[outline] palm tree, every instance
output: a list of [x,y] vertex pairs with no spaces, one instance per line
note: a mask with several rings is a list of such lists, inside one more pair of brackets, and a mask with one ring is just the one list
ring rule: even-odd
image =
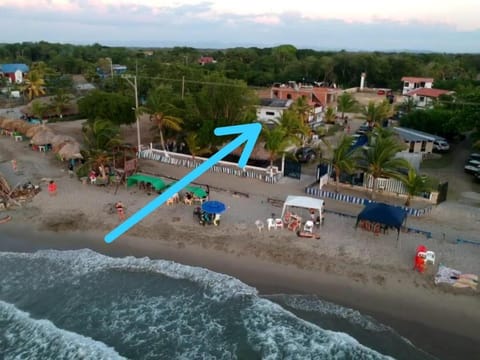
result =
[[395,155],[404,148],[402,144],[401,146],[393,136],[383,137],[380,134],[372,136],[369,140],[369,145],[361,150],[361,161],[356,165],[361,169],[373,177],[372,196],[373,200],[377,186],[377,179],[381,177],[389,177],[401,180],[402,175],[399,170],[403,169],[410,168],[408,161],[402,158],[396,158]]
[[283,112],[281,116],[277,121],[278,126],[285,130],[285,135],[292,144],[300,145],[304,140],[311,132],[310,128],[298,115],[298,114],[291,110],[288,110]]
[[379,127],[382,121],[392,115],[392,108],[388,101],[386,100],[380,103],[376,103],[371,100],[366,107],[362,110],[362,114],[364,118],[367,122],[370,127],[376,126]]
[[103,151],[107,152],[111,151],[116,147],[120,145],[122,141],[120,135],[120,131],[119,127],[108,120],[97,119],[93,122],[88,122],[83,126],[82,130],[85,142],[89,150],[96,151]]
[[416,106],[416,102],[413,97],[409,96],[410,97],[406,97],[405,99],[398,107],[407,114],[408,114],[414,110]]
[[198,138],[198,134],[194,132],[189,132],[185,138],[185,142],[194,161],[196,156],[201,156],[201,155],[209,153],[210,151],[209,147],[202,147],[199,145]]
[[400,178],[400,179],[404,185],[407,192],[407,198],[404,206],[409,206],[411,201],[412,197],[422,192],[431,190],[431,183],[429,178],[424,175],[420,175],[414,168],[410,168],[407,175]]
[[336,115],[335,109],[332,107],[327,107],[327,108],[324,114],[324,119],[327,124],[331,124],[335,123]]
[[40,73],[36,71],[30,71],[25,81],[25,87],[24,85],[23,90],[27,95],[29,100],[31,100],[35,97],[46,94],[45,93],[45,82]]
[[347,92],[343,92],[338,98],[337,103],[338,109],[341,113],[341,119],[344,120],[345,116],[345,112],[353,112],[357,107],[357,102],[353,96],[349,93]]
[[281,127],[274,127],[272,130],[267,127],[263,127],[261,136],[265,143],[264,147],[268,151],[269,155],[270,167],[273,167],[273,164],[280,154],[282,154],[285,150],[290,144],[290,140],[287,133],[285,129]]
[[297,98],[294,103],[293,103],[291,108],[293,112],[297,114],[303,123],[306,124],[308,123],[309,117],[312,112],[312,108],[308,103],[308,99],[304,96],[300,96],[302,97]]
[[61,118],[64,116],[62,114],[70,102],[72,98],[72,96],[64,91],[63,90],[59,90],[54,98],[53,98],[51,103],[54,110],[57,115]]
[[146,107],[140,108],[140,113],[146,113],[150,114],[150,120],[154,123],[152,130],[160,137],[161,146],[166,153],[166,149],[164,139],[164,129],[172,130],[177,132],[182,130],[183,119],[167,114],[169,113],[174,113],[177,109],[174,105],[164,102],[161,94],[157,92],[152,92],[148,98]]
[[352,146],[353,137],[349,136],[343,136],[340,141],[337,147],[333,150],[332,165],[335,171],[336,179],[336,190],[338,193],[341,172],[351,173],[355,169],[356,165],[356,155],[357,149],[351,151],[351,144]]

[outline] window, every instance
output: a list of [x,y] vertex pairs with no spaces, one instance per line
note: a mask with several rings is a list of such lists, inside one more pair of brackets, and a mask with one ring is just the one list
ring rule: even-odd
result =
[[427,143],[426,141],[422,141],[421,147],[421,151],[424,152],[426,149],[426,143]]
[[420,96],[419,98],[419,102],[423,102],[421,103],[425,102],[425,97],[424,96]]
[[412,153],[414,152],[415,144],[415,143],[416,142],[412,141],[411,140],[409,148],[409,152]]
[[270,116],[274,116],[276,114],[274,112],[270,111],[266,111],[266,115]]
[[287,99],[292,99],[292,95],[291,94],[287,94]]

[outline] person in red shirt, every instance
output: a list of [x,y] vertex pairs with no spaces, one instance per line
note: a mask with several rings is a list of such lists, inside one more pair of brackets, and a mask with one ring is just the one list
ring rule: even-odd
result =
[[56,195],[57,189],[57,184],[52,180],[51,180],[48,185],[48,191],[50,195],[51,196],[52,196]]

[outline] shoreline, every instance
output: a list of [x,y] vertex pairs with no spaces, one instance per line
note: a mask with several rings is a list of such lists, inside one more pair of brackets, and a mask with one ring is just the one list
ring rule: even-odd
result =
[[[105,244],[101,232],[60,232],[38,231],[33,228],[19,230],[20,225],[10,224],[3,234],[8,236],[0,237],[0,251],[32,252],[42,249],[70,250],[88,248],[108,256],[117,257],[133,256],[174,261],[186,265],[201,267],[235,277],[258,290],[260,295],[286,294],[315,295],[324,300],[359,311],[394,329],[397,333],[411,341],[415,346],[441,359],[456,359],[471,356],[478,348],[480,337],[475,330],[478,329],[478,319],[472,318],[457,308],[447,307],[427,297],[420,303],[415,299],[407,299],[401,294],[393,297],[389,290],[381,291],[370,285],[366,285],[338,275],[306,270],[293,266],[269,262],[254,257],[229,254],[222,251],[195,246],[184,247],[155,240],[131,237],[123,238],[114,244]],[[476,305],[472,296],[464,296],[460,300],[456,294],[445,303],[455,300],[457,306],[470,307]],[[421,313],[421,308],[429,310],[428,317]],[[412,317],[413,312],[418,315]]]

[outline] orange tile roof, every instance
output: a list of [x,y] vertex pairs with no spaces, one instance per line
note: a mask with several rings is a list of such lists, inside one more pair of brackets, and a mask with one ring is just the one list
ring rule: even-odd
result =
[[406,95],[409,96],[417,95],[418,96],[424,96],[434,98],[440,97],[438,96],[451,93],[453,92],[449,90],[427,88],[418,88],[408,92]]
[[417,77],[413,77],[405,76],[407,77],[402,77],[401,80],[402,81],[417,83],[424,82],[433,82],[434,80],[433,78]]

